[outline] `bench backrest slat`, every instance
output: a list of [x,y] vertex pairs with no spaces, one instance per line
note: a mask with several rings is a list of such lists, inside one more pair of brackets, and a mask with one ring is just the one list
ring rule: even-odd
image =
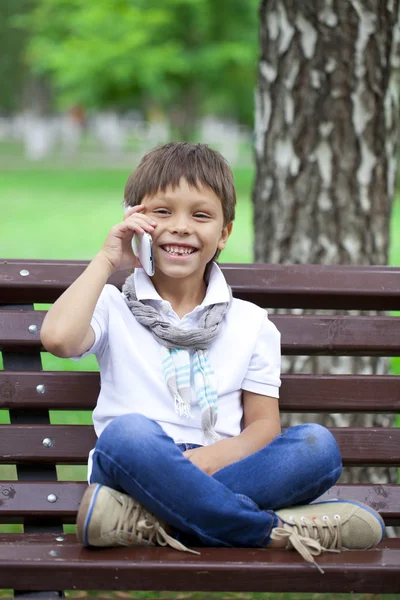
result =
[[[400,413],[400,378],[394,375],[379,376],[363,375],[329,375],[283,374],[281,391],[279,403],[281,411],[302,412],[375,412]],[[94,410],[100,389],[100,378],[98,372],[38,371],[34,372],[16,371],[0,371],[0,409],[28,409],[87,410]]]
[[[399,283],[400,269],[396,267],[376,266],[299,265],[239,264],[221,264],[222,269],[236,297],[255,302],[269,308],[310,308],[375,310],[396,310],[399,306]],[[81,274],[88,264],[88,261],[56,261],[14,260],[0,259],[0,295],[3,303],[51,303]],[[123,271],[112,276],[109,281],[120,289],[130,271]],[[28,275],[20,275],[28,270]]]
[[[1,429],[0,444],[0,463],[46,463],[83,464],[87,462],[88,453],[94,447],[96,439],[93,427],[88,425],[2,425]],[[338,442],[345,463],[355,465],[400,464],[400,429],[392,428],[331,428]],[[45,446],[42,441],[47,438],[53,441],[51,446]]]
[[[371,356],[395,356],[400,355],[400,321],[399,317],[359,316],[281,315],[271,315],[270,318],[280,330],[282,339],[282,353],[286,355],[338,355]],[[23,312],[9,311],[0,313],[0,350],[16,352],[31,352],[42,349],[40,341],[40,331],[45,315],[45,311],[29,311]],[[36,326],[36,330],[31,331],[32,326]]]

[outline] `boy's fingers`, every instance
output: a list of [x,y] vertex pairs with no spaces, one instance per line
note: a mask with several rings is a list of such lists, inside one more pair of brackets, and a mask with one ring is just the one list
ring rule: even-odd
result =
[[141,204],[136,206],[126,208],[124,214],[124,222],[132,216],[136,214],[138,218],[138,223],[142,226],[146,227],[151,226],[152,231],[157,224],[157,222],[152,219],[148,216],[143,213],[144,208]]
[[[150,218],[145,215],[137,214],[139,215],[129,215],[124,218],[124,222],[126,222],[131,226],[135,227],[137,225],[147,228],[151,227],[151,230],[153,230],[157,224],[157,223]],[[132,217],[132,219],[129,218]]]
[[131,236],[135,233],[139,234],[139,235],[144,233],[145,231],[144,227],[141,226],[143,225],[137,223],[133,226],[130,224],[122,222],[120,226],[120,230],[124,235],[124,237],[131,235]]
[[126,224],[127,228],[132,231],[138,233],[142,233],[145,231],[152,233],[154,230],[154,226],[152,225],[147,221],[144,221],[140,220],[142,221],[128,222]]
[[124,210],[124,220],[136,212],[141,212],[144,208],[144,206],[142,205],[136,205],[134,206],[125,207]]
[[129,221],[127,218],[122,221],[116,226],[116,230],[123,234],[124,237],[128,235],[132,235],[137,232],[140,235],[146,231],[151,234],[152,234],[154,230],[154,226],[150,224],[147,220],[142,219],[133,221]]

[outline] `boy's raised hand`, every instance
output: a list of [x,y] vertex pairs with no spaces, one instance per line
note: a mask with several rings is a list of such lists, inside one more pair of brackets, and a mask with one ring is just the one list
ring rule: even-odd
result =
[[141,234],[145,232],[152,234],[157,224],[148,216],[143,213],[144,205],[137,205],[128,209],[125,213],[123,221],[112,227],[106,239],[100,252],[109,262],[113,272],[129,268],[135,268],[141,266],[140,262],[133,252],[131,244],[134,233]]

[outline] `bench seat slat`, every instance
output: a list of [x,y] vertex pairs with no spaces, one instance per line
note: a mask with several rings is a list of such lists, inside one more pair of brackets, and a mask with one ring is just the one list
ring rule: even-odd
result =
[[[282,353],[288,355],[326,355],[395,356],[400,355],[400,317],[358,316],[271,315],[271,320],[275,323],[282,335]],[[21,311],[7,310],[0,313],[0,351],[24,352],[42,349],[39,332],[45,316],[45,311]],[[29,330],[29,325],[36,325],[38,332],[33,334]]]
[[[66,523],[74,523],[81,499],[87,486],[87,482],[38,482],[0,481],[0,522],[7,523],[22,522],[23,518],[61,518]],[[380,512],[387,525],[400,524],[400,486],[387,484],[379,485],[364,484],[360,485],[347,484],[335,486],[320,498],[318,501],[336,499],[353,499],[367,504]],[[46,498],[51,494],[55,494],[57,498],[56,502],[51,503]]]
[[[95,446],[96,436],[92,426],[76,425],[0,425],[0,462],[4,464],[52,463],[67,464],[79,464],[86,463],[89,451]],[[400,465],[400,429],[392,428],[330,428],[341,449],[344,462],[349,465],[380,465],[385,464]],[[50,438],[53,443],[50,448],[43,445],[44,438]]]
[[[282,386],[280,392],[280,411],[303,412],[389,412],[400,413],[400,378],[393,375],[384,376],[358,375],[282,375]],[[94,410],[100,389],[98,372],[54,371],[42,372],[0,371],[0,409],[27,409]],[[36,389],[38,385],[44,385],[45,389],[44,393],[38,393]]]
[[[400,271],[399,267],[376,266],[308,265],[240,264],[220,264],[235,296],[271,308],[320,308],[333,309],[396,310],[398,306]],[[62,261],[8,260],[0,259],[0,296],[3,303],[53,303],[88,265],[88,261]],[[109,281],[120,289],[130,271],[123,271],[112,276]],[[30,275],[24,277],[20,275],[20,270],[29,270]]]
[[64,541],[57,541],[44,535],[39,539],[21,535],[19,540],[9,535],[0,536],[0,587],[29,590],[72,589],[128,590],[225,591],[229,578],[229,590],[233,592],[328,592],[332,593],[349,592],[392,593],[400,592],[400,540],[385,540],[377,549],[366,551],[344,551],[340,553],[326,553],[316,559],[325,572],[324,576],[320,574],[294,551],[251,549],[200,548],[200,555],[179,552],[169,548],[138,548],[89,549],[80,547],[73,535],[64,535]]

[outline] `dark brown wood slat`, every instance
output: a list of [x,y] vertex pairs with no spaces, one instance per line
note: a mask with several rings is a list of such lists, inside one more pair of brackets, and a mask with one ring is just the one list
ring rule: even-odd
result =
[[282,386],[280,392],[280,407],[281,411],[296,412],[358,412],[365,413],[400,412],[400,377],[393,375],[382,376],[368,375],[297,375],[282,375]]
[[[22,303],[52,303],[75,281],[88,265],[90,261],[23,260],[16,260],[0,259],[0,302],[5,304]],[[28,275],[21,275],[27,271]]]
[[[400,412],[400,377],[392,375],[385,376],[365,375],[282,375],[282,386],[280,392],[280,411],[303,412]],[[94,410],[100,389],[99,372],[54,371],[48,372],[0,371],[0,409],[47,409],[70,410]],[[37,386],[45,386],[38,391]]]
[[[235,296],[267,307],[292,308],[323,308],[332,309],[397,310],[400,290],[400,269],[396,267],[378,266],[306,265],[242,264],[226,264],[220,264],[228,282],[232,287]],[[54,302],[59,296],[86,268],[88,261],[56,261],[14,260],[0,259],[0,301],[4,303],[17,303],[36,302],[47,303]],[[120,288],[130,271],[116,273],[109,281]],[[24,277],[19,273],[24,270],[28,270],[30,274]]]
[[[16,311],[12,310],[2,311],[0,305],[0,351],[9,352],[25,352],[40,351],[42,347],[40,340],[40,329],[46,314],[44,311]],[[35,329],[30,331],[30,327]]]
[[[392,356],[400,355],[400,317],[370,317],[295,315],[272,315],[270,320],[275,323],[282,335],[282,353],[289,355],[333,355]],[[0,313],[0,350],[24,352],[42,348],[39,331],[45,316],[45,311],[5,311]],[[37,326],[37,332],[29,332],[29,326]]]
[[[45,519],[54,518],[61,519],[66,523],[74,523],[81,499],[87,486],[87,482],[34,482],[0,481],[0,522],[22,522],[25,517],[41,517]],[[320,498],[319,501],[337,499],[350,499],[365,503],[381,513],[387,525],[400,524],[400,486],[387,484],[381,485],[354,485],[348,484],[335,486]],[[54,494],[57,498],[55,502],[49,502],[47,498],[50,494]]]
[[[28,426],[0,425],[0,463],[7,464],[24,464],[33,462],[38,463],[85,464],[90,450],[96,444],[96,436],[93,427],[88,425],[70,425]],[[51,439],[51,446],[47,446],[42,443],[46,439]]]
[[397,310],[398,304],[396,299],[400,285],[397,278],[400,271],[397,267],[348,265],[320,265],[230,264],[223,264],[222,268],[225,276],[232,288],[235,296],[268,308],[295,308],[347,310]]
[[169,548],[122,547],[109,549],[87,549],[80,546],[73,535],[65,535],[62,542],[42,535],[40,539],[21,535],[19,543],[16,536],[0,536],[0,588],[39,590],[60,588],[67,589],[131,590],[226,591],[228,579],[231,592],[343,592],[396,593],[400,591],[400,540],[385,540],[377,549],[366,551],[344,551],[340,553],[326,553],[316,559],[325,572],[324,576],[320,574],[294,551],[226,548],[200,548],[200,555],[179,552]]
[[0,409],[19,408],[70,410],[94,410],[100,389],[100,377],[98,372],[53,371],[29,373],[22,371],[0,371]]
[[399,460],[400,456],[400,429],[390,428],[330,428],[340,448],[344,464],[348,465],[373,464],[400,464]]
[[[89,451],[94,447],[96,440],[95,432],[92,426],[80,425],[51,425],[47,426],[35,425],[0,425],[0,463],[9,464],[15,463],[24,464],[33,462],[42,463],[81,464],[86,462]],[[379,465],[383,464],[400,465],[400,429],[392,428],[330,428],[341,449],[344,463],[354,465]],[[42,442],[45,438],[52,439],[52,447],[45,447]]]
[[396,356],[400,354],[400,328],[400,317],[390,317],[310,316],[274,315],[270,317],[281,333],[282,345],[282,353],[288,355],[352,355],[371,356],[375,355],[388,356]]

